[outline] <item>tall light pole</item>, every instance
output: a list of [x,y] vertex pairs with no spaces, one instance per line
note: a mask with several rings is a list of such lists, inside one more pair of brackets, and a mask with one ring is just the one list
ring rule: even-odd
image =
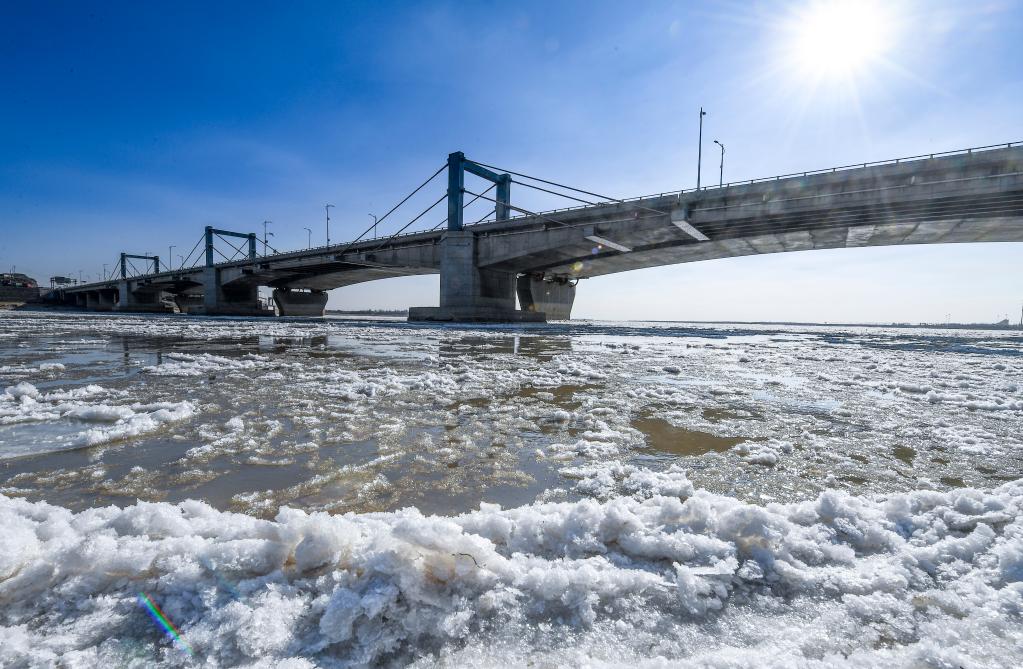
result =
[[176,245],[169,245],[169,253],[167,259],[167,263],[168,269],[172,269],[173,265],[173,250]]
[[372,214],[367,214],[372,217],[374,222],[372,227],[373,231],[373,237],[376,238],[378,217],[376,215]]
[[268,233],[267,230],[268,225],[272,224],[272,221],[264,220],[263,223],[264,233],[263,237],[264,251],[264,256],[268,255],[267,251],[268,247],[268,236],[273,236],[273,233]]
[[107,278],[107,264],[103,264],[103,280],[106,280]]
[[702,157],[702,132],[703,118],[706,114],[701,105],[699,115],[699,128],[698,151],[698,163],[697,186],[697,191],[700,191],[701,179]]
[[307,248],[311,248],[311,236],[312,230],[308,227],[304,227],[304,228],[307,232],[308,239],[307,244]]
[[84,283],[83,278],[83,270],[79,269],[81,270],[78,270],[79,276],[79,283]]
[[719,169],[719,188],[723,187],[723,163],[725,151],[725,147],[722,143],[715,139],[714,143],[719,145],[721,152],[720,164]]
[[183,269],[183,266],[185,258],[182,254],[178,254],[178,256],[180,260],[179,269]]
[[330,219],[329,214],[329,209],[335,205],[329,204],[325,204],[326,218],[326,231],[327,245],[329,248],[330,244],[329,223]]

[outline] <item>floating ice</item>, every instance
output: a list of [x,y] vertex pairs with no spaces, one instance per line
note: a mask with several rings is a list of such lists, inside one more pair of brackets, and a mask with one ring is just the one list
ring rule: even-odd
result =
[[677,471],[674,496],[648,496],[639,489],[664,492],[664,483],[636,478],[637,495],[608,500],[539,504],[507,510],[489,504],[460,517],[425,517],[414,509],[382,514],[333,516],[283,509],[273,522],[217,511],[199,502],[96,509],[74,515],[58,507],[0,496],[0,523],[6,530],[0,549],[0,662],[7,665],[122,661],[125,640],[134,640],[154,659],[183,667],[191,661],[149,629],[135,602],[138,592],[149,592],[207,667],[300,657],[320,666],[367,666],[415,661],[427,666],[440,657],[453,664],[670,664],[680,662],[711,666],[943,666],[953,660],[963,666],[1013,666],[1023,637],[1023,481],[989,491],[915,492],[870,500],[830,491],[810,502],[756,506],[691,488]]

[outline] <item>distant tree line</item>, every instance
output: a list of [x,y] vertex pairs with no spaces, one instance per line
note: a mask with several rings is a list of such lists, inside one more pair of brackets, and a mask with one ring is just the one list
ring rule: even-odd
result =
[[366,309],[364,310],[326,310],[326,314],[341,315],[379,316],[408,316],[408,309],[389,310],[383,309]]

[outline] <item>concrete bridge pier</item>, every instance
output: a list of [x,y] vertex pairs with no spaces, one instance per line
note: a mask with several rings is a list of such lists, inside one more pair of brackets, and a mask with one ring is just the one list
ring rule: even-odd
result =
[[202,276],[203,292],[201,305],[190,306],[189,313],[208,315],[257,316],[273,315],[272,311],[262,308],[259,301],[257,284],[245,282],[231,283],[223,283],[220,269],[208,266],[204,270]]
[[278,288],[273,291],[272,297],[277,307],[278,315],[285,317],[295,316],[320,317],[324,316],[328,295],[323,291],[302,291]]
[[175,294],[173,299],[179,312],[183,314],[199,314],[203,313],[203,295],[189,292]]
[[548,320],[570,320],[577,285],[566,279],[556,279],[548,280],[540,276],[521,275],[517,280],[517,290],[520,307],[524,310],[543,313]]
[[90,291],[85,294],[85,308],[91,311],[113,311],[116,306],[116,291],[110,290],[99,290],[97,291]]
[[440,307],[416,307],[409,310],[409,321],[508,322],[544,322],[545,318],[541,312],[516,310],[516,272],[481,268],[477,264],[477,238],[471,230],[449,230],[441,237],[440,272]]
[[160,299],[162,291],[150,289],[133,289],[129,280],[120,280],[118,284],[117,294],[118,299],[112,310],[123,312],[153,312],[162,313],[168,311]]

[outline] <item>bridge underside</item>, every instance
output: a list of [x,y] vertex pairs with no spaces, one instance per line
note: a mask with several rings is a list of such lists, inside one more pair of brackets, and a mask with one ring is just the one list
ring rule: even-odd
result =
[[759,254],[828,249],[917,244],[993,242],[1023,242],[1023,205],[1017,204],[1014,211],[1002,210],[993,217],[983,212],[963,212],[943,217],[930,217],[922,221],[915,215],[901,216],[888,209],[883,216],[870,216],[862,212],[845,212],[852,215],[846,218],[838,212],[818,224],[811,218],[787,219],[783,217],[700,223],[697,217],[693,224],[710,239],[702,242],[674,233],[675,228],[669,222],[651,234],[622,232],[614,237],[616,241],[630,249],[627,253],[605,248],[594,253],[595,244],[583,244],[551,254],[539,254],[523,260],[529,271],[548,275],[586,278],[643,268]]

